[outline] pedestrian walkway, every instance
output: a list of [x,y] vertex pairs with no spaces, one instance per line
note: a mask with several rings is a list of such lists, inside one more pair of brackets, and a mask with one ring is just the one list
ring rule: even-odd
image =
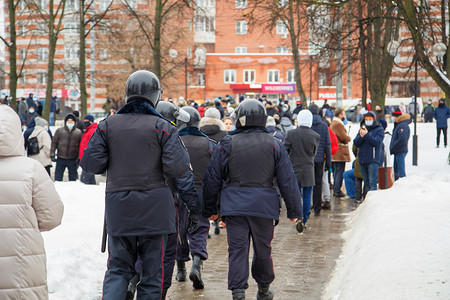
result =
[[[345,230],[345,218],[355,207],[352,200],[341,200],[337,198],[332,200],[332,210],[322,210],[320,217],[311,217],[307,224],[309,228],[302,234],[297,233],[294,226],[286,217],[286,211],[282,209],[280,221],[275,231],[275,236],[272,244],[273,250],[272,255],[276,277],[271,286],[275,294],[275,299],[320,299],[322,290],[335,266],[335,261],[339,256],[342,245],[341,233]],[[227,288],[227,275],[228,267],[227,252],[226,229],[222,229],[220,235],[214,235],[212,227],[210,232],[212,237],[208,241],[209,259],[204,262],[202,276],[205,286],[205,290],[193,290],[191,281],[181,282],[176,282],[175,277],[166,299],[173,300],[206,299],[204,300],[231,299],[231,293]],[[248,299],[256,299],[257,286],[250,274],[249,285],[246,295]],[[192,264],[187,263],[188,273]],[[173,274],[176,275],[176,268]]]

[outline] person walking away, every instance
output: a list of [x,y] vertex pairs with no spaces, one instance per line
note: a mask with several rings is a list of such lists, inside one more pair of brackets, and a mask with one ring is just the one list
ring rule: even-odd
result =
[[[331,170],[325,166],[322,178],[322,204],[321,208],[327,210],[331,209],[331,195],[330,186],[331,182],[330,173]],[[321,119],[327,124],[330,137],[331,147],[331,154],[332,156],[337,153],[338,149],[339,149],[338,140],[335,134],[330,127],[332,121],[329,116],[325,116]]]
[[[258,285],[257,299],[273,300],[273,293],[269,288],[274,279],[273,262],[271,258],[271,243],[274,232],[274,226],[278,223],[280,206],[278,194],[273,186],[273,182],[276,178],[287,209],[287,216],[293,222],[302,219],[302,205],[296,177],[286,150],[280,141],[267,133],[265,129],[267,116],[263,104],[256,100],[244,100],[236,110],[237,120],[236,125],[237,129],[221,141],[219,147],[213,154],[203,180],[203,215],[212,219],[217,218],[218,209],[217,204],[220,196],[220,214],[226,224],[229,256],[228,289],[232,291],[233,300],[245,299],[245,291],[248,287],[249,263],[249,247],[251,238],[254,251],[252,266],[252,275]],[[251,149],[259,149],[250,154]],[[224,181],[225,185],[222,191]]]
[[205,112],[204,116],[200,122],[200,131],[207,135],[211,139],[218,143],[223,137],[227,135],[227,133],[225,130],[225,126],[221,120],[221,116],[220,111],[213,107],[209,107]]
[[343,178],[343,174],[345,170],[345,164],[350,161],[350,156],[348,144],[351,140],[351,137],[347,135],[347,130],[343,122],[346,117],[345,112],[342,108],[338,108],[335,112],[335,117],[332,121],[330,127],[336,136],[338,141],[339,148],[336,154],[332,155],[332,163],[334,183],[333,188],[333,193],[335,197],[345,197],[345,194],[341,190]]
[[313,117],[309,110],[301,110],[297,116],[298,124],[299,127],[288,132],[287,136],[284,142],[285,147],[290,157],[297,181],[302,199],[303,208],[302,209],[304,229],[306,227],[306,223],[309,217],[311,206],[311,199],[314,183],[314,158],[316,154],[320,139],[320,135],[311,129]]
[[126,83],[125,91],[126,103],[117,113],[100,122],[87,147],[84,151],[81,166],[86,171],[93,174],[101,174],[107,171],[105,204],[106,224],[108,236],[108,266],[103,285],[103,299],[125,299],[129,282],[136,272],[135,265],[139,253],[142,260],[142,271],[137,289],[137,299],[161,299],[163,295],[163,262],[168,236],[176,232],[176,212],[172,193],[163,177],[176,178],[183,176],[189,169],[189,156],[178,135],[177,128],[156,112],[155,108],[161,97],[161,85],[157,76],[150,71],[140,70],[131,74]]
[[315,184],[313,190],[313,207],[315,216],[320,216],[322,197],[322,181],[324,170],[329,170],[331,166],[331,160],[332,156],[331,151],[331,143],[329,131],[327,124],[323,121],[319,115],[319,107],[315,104],[311,104],[308,108],[313,115],[313,121],[311,129],[320,135],[320,140],[318,148],[316,155],[314,159],[314,170]]
[[[194,181],[200,203],[202,202],[202,197],[203,177],[206,171],[206,168],[216,147],[216,143],[199,130],[201,116],[195,108],[186,106],[180,109],[188,115],[186,119],[181,118],[177,119],[177,124],[179,128],[179,134],[184,144],[188,151],[194,175]],[[210,224],[208,218],[200,215],[199,222],[199,226],[195,231],[187,233],[185,229],[186,228],[188,212],[185,206],[180,206],[179,210],[180,230],[180,234],[190,242],[182,245],[178,244],[176,257],[178,270],[177,281],[186,277],[185,270],[185,262],[190,260],[189,253],[190,251],[193,262],[189,277],[193,284],[193,289],[204,289],[204,284],[201,275],[201,269],[204,261],[208,259],[207,246],[207,241]]]
[[282,142],[284,142],[285,138],[285,133],[281,131],[281,130],[277,128],[275,119],[273,117],[269,116],[267,117],[266,128],[267,132],[273,136],[277,138]]
[[55,181],[62,181],[65,170],[67,167],[68,173],[69,181],[75,181],[78,177],[77,171],[79,160],[79,148],[82,137],[82,133],[79,129],[75,127],[76,118],[73,114],[69,114],[65,117],[64,126],[57,129],[52,140],[50,155],[51,154],[52,161],[56,161],[55,174]]
[[435,110],[433,116],[436,121],[437,130],[436,147],[439,148],[440,140],[440,136],[441,132],[443,133],[444,145],[444,147],[447,147],[447,134],[448,124],[447,119],[450,118],[450,109],[445,103],[445,99],[441,99],[440,98],[438,107]]
[[[84,118],[84,127],[87,130],[83,133],[79,148],[79,158],[81,161],[83,154],[83,152],[86,148],[91,138],[98,126],[98,124],[94,122],[94,117],[91,115],[86,115]],[[95,175],[96,174],[91,174],[87,172],[83,169],[80,177],[80,181],[85,184],[96,184]]]
[[18,104],[18,111],[17,111],[20,118],[22,124],[26,123],[27,107],[26,103],[26,99],[22,97]]
[[0,228],[0,239],[2,243],[0,249],[0,276],[1,280],[0,299],[48,299],[46,257],[43,238],[40,232],[48,231],[60,225],[64,209],[63,204],[50,178],[43,167],[37,160],[25,157],[24,142],[21,129],[21,121],[15,111],[7,105],[0,105],[0,203],[1,209]]
[[49,116],[49,120],[50,126],[54,126],[55,114],[55,112],[56,114],[58,109],[56,99],[58,98],[55,96],[53,96],[51,100],[50,112]]
[[377,190],[378,176],[378,167],[381,162],[381,152],[384,136],[384,132],[381,125],[376,121],[376,117],[374,112],[369,111],[369,112],[365,114],[364,121],[358,133],[353,142],[358,148],[358,159],[360,164],[360,168],[364,183],[364,198],[368,191]]
[[25,141],[25,148],[27,151],[27,156],[36,160],[45,168],[50,177],[50,170],[52,166],[52,162],[50,154],[51,146],[51,138],[48,132],[48,122],[44,119],[36,116],[35,121],[35,125],[29,135]]
[[408,143],[410,135],[410,130],[409,126],[410,122],[410,118],[409,114],[402,115],[400,111],[394,111],[392,115],[395,121],[390,146],[390,154],[394,154],[394,170],[395,180],[406,176],[405,169],[405,158],[408,151]]

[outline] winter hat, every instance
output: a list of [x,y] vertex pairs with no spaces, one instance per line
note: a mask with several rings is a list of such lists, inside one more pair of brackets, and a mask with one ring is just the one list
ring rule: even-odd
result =
[[309,111],[314,115],[318,115],[320,110],[318,106],[316,104],[312,103],[308,108]]
[[402,115],[402,113],[398,108],[396,111],[395,109],[392,113],[393,118],[394,117],[398,117]]
[[76,122],[76,117],[72,114],[68,114],[65,119],[65,123],[66,122],[69,120],[74,120],[72,121]]
[[270,116],[268,116],[267,119],[266,123],[266,127],[272,126],[276,126],[276,123],[274,118]]
[[375,120],[376,120],[376,116],[374,112],[372,111],[367,112],[364,116],[365,117],[370,117],[374,119]]
[[313,119],[312,112],[309,110],[301,110],[297,116],[298,126],[305,126],[309,128],[311,128]]
[[35,125],[38,126],[43,127],[49,123],[44,119],[40,117],[36,117],[35,120]]
[[94,117],[92,115],[88,114],[89,115],[85,115],[84,120],[87,120],[91,122],[94,122]]
[[78,118],[79,118],[80,114],[79,115],[79,111],[73,111],[73,115]]
[[377,122],[379,122],[383,129],[384,131],[387,127],[387,124],[386,120],[382,119],[381,119]]
[[207,109],[204,115],[204,117],[208,117],[220,120],[221,115],[218,109],[212,107]]

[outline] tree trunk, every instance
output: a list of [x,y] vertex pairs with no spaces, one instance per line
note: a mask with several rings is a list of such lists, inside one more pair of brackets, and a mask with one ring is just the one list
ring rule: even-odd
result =
[[362,0],[359,0],[358,6],[359,36],[359,41],[360,61],[361,71],[362,93],[362,104],[365,108],[366,105],[367,97],[367,82],[366,59],[366,50],[365,39],[366,39],[363,26],[363,5]]
[[8,0],[8,8],[10,23],[9,29],[10,33],[10,43],[8,47],[9,53],[9,62],[10,66],[9,81],[9,87],[11,100],[10,104],[13,109],[17,112],[18,107],[16,99],[18,75],[17,74],[17,50],[16,39],[17,35],[16,32],[16,27],[15,16],[16,18],[15,5],[14,0]]
[[51,99],[53,95],[53,85],[54,63],[54,57],[56,50],[57,37],[58,31],[55,32],[55,25],[54,27],[55,17],[53,7],[54,0],[49,0],[49,13],[47,22],[48,26],[49,38],[48,66],[47,78],[46,83],[47,84],[46,89],[46,96],[42,116],[44,119],[49,120],[49,117],[51,105]]
[[[86,9],[85,5],[84,0],[80,0],[80,11],[79,32],[80,40],[79,75],[80,90],[81,96],[80,94],[81,110],[81,115],[84,116],[87,114],[87,98],[86,75],[86,47],[85,22],[85,17]],[[90,54],[94,56],[94,53]]]
[[152,71],[159,77],[157,78],[161,78],[161,39],[162,21],[163,5],[162,0],[156,0],[155,17],[154,39],[153,58],[153,69]]

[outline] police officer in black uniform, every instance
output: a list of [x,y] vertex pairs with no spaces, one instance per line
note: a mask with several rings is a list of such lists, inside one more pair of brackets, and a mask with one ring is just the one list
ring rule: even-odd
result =
[[[207,166],[216,146],[215,142],[199,130],[201,116],[195,108],[191,107],[182,107],[177,118],[177,123],[179,127],[179,135],[187,149],[190,157],[194,175],[194,183],[201,202],[203,177]],[[186,273],[185,262],[189,260],[189,252],[191,253],[193,261],[189,277],[193,284],[194,289],[203,289],[204,285],[201,276],[202,261],[208,259],[207,246],[207,240],[210,224],[208,219],[200,216],[198,229],[192,232],[185,232],[188,213],[185,206],[181,205],[179,209],[180,235],[188,238],[189,244],[178,245],[176,258],[178,270],[177,281],[184,281],[186,278]],[[187,113],[190,118],[186,118],[181,113]]]
[[[217,217],[217,202],[220,193],[220,214],[226,224],[227,232],[229,259],[228,287],[232,292],[233,300],[245,299],[245,291],[248,287],[249,265],[249,254],[250,236],[253,242],[254,254],[252,265],[252,275],[258,284],[257,300],[268,300],[273,299],[273,293],[269,288],[270,284],[274,279],[273,265],[271,257],[271,243],[274,231],[274,226],[278,223],[280,206],[278,194],[273,185],[275,177],[286,205],[288,218],[293,222],[302,218],[302,204],[296,178],[288,155],[281,141],[266,132],[265,128],[267,116],[263,105],[257,100],[244,100],[236,110],[237,117],[236,130],[221,140],[208,165],[203,182],[203,215],[212,219]],[[222,184],[225,179],[226,185],[222,191]]]
[[142,70],[133,73],[127,80],[125,96],[127,103],[117,113],[101,122],[84,152],[81,167],[89,173],[100,174],[107,171],[105,208],[108,238],[108,268],[105,275],[103,287],[103,299],[125,299],[129,282],[135,274],[135,263],[139,254],[142,260],[142,271],[137,291],[137,299],[161,299],[163,291],[163,262],[168,236],[176,232],[176,214],[172,193],[165,180],[165,176],[175,178],[182,177],[190,168],[189,156],[178,135],[177,128],[155,111],[155,107],[160,99],[162,90],[159,80],[155,74],[149,71]]

